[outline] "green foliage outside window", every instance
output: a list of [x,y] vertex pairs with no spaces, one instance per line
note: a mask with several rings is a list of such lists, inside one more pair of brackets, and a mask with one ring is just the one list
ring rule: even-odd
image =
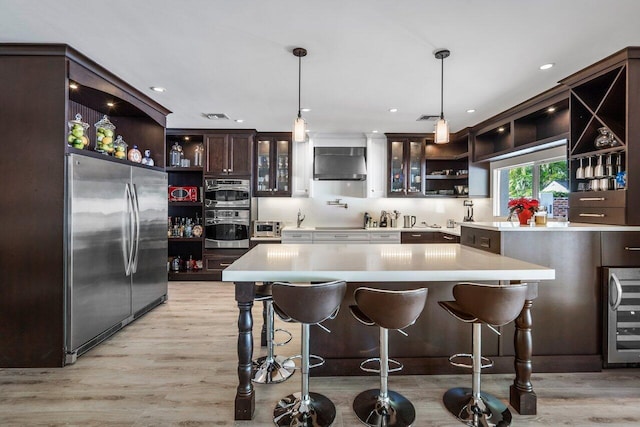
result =
[[[509,170],[509,199],[524,197],[533,197],[533,165],[525,165],[527,166],[516,167]],[[540,189],[542,189],[554,181],[561,183],[568,183],[568,176],[567,163],[565,160],[556,162],[539,164],[540,176]],[[567,193],[561,192],[554,192],[554,197],[560,197],[567,196]]]

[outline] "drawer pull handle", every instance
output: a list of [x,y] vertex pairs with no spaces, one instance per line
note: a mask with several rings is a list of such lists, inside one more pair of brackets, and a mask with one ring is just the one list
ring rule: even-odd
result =
[[422,235],[420,234],[411,234],[411,237],[422,237]]
[[336,238],[348,238],[348,235],[344,234],[337,234],[333,236]]
[[227,267],[231,265],[231,263],[220,263],[219,265],[222,267]]
[[580,201],[604,201],[607,199],[604,197],[582,197],[584,198],[579,198]]
[[640,251],[640,247],[625,247],[624,249],[628,251]]
[[446,240],[454,240],[454,238],[450,236],[445,235],[442,237]]
[[580,213],[579,216],[582,217],[591,217],[604,218],[605,216],[605,214]]

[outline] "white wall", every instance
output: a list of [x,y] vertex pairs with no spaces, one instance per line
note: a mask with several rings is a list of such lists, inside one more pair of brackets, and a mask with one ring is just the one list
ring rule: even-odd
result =
[[[295,225],[298,209],[306,216],[303,226],[362,226],[364,213],[368,212],[377,221],[382,210],[390,211],[397,210],[403,215],[416,215],[418,224],[424,221],[428,224],[438,224],[444,227],[448,218],[461,222],[466,212],[462,198],[413,199],[407,198],[381,198],[369,199],[331,195],[330,194],[308,198],[257,198],[252,201],[258,219],[265,220],[277,220],[284,221],[286,225]],[[492,203],[490,198],[473,199],[474,205],[474,221],[492,221]],[[342,203],[347,203],[348,208],[327,205],[327,201],[336,199],[340,198]]]

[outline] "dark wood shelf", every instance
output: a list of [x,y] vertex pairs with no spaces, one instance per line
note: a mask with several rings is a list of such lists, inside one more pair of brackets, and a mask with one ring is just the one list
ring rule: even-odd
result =
[[170,172],[197,172],[202,173],[203,171],[203,167],[191,166],[193,167],[166,167],[165,171]]
[[191,206],[200,207],[202,206],[202,202],[179,201],[170,201],[169,200],[168,205],[172,207],[185,206]]
[[429,180],[457,180],[468,179],[468,175],[467,174],[463,175],[437,175],[433,174],[435,175],[426,175],[426,179]]
[[161,171],[164,171],[164,169],[160,167],[156,166],[150,166],[135,162],[130,161],[126,159],[121,159],[94,151],[90,149],[77,149],[72,147],[66,146],[66,152],[70,154],[76,154],[85,156],[104,160],[118,163],[122,163],[133,166],[138,167]]
[[204,237],[193,237],[189,238],[185,237],[169,237],[168,240],[170,242],[202,242],[203,238]]

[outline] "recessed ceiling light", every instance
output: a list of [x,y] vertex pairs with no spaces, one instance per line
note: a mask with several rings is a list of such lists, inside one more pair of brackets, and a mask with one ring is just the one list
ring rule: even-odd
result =
[[150,89],[156,92],[157,92],[161,93],[166,91],[166,89],[162,87],[152,86],[151,85]]
[[308,112],[312,110],[309,108],[302,108],[301,111],[304,112]]
[[108,101],[107,106],[112,107],[115,105],[113,102],[109,102]]
[[69,84],[69,88],[74,89],[78,89],[79,86],[77,86],[79,85],[73,82],[72,82]]
[[552,63],[546,63],[548,64],[544,64],[539,67],[540,70],[546,70],[551,68],[556,64]]
[[498,130],[498,132],[504,132],[505,130],[505,128],[504,127],[500,127],[496,130]]
[[390,108],[388,111],[392,113],[394,113],[398,111],[398,109],[396,108]]
[[556,107],[552,107],[554,106],[550,107],[546,110],[551,113],[556,111]]
[[235,122],[239,123],[243,123],[244,121],[244,119],[236,119]]
[[465,111],[468,113],[473,113],[477,110],[473,109],[469,109]]
[[380,131],[376,130],[372,130],[372,133],[377,133]]
[[308,133],[310,132],[310,129],[306,129],[305,132]]
[[185,141],[189,141],[190,139],[190,137],[189,136],[185,136],[184,139]]

